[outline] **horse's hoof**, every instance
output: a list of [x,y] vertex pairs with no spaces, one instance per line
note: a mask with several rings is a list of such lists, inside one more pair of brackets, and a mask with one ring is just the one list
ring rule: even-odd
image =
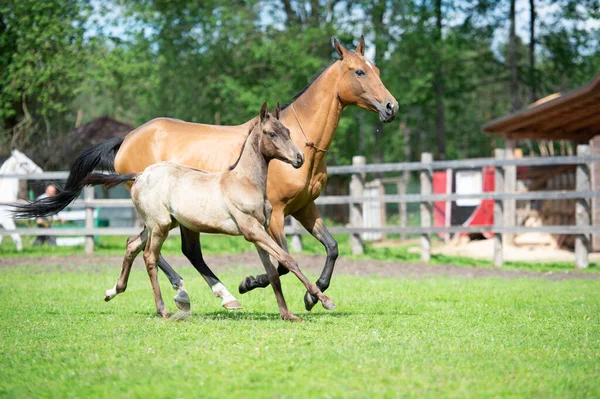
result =
[[304,321],[302,318],[298,317],[291,313],[289,313],[285,315],[282,315],[282,319],[285,321],[296,322],[300,322]]
[[233,310],[237,310],[242,309],[242,305],[236,300],[235,300],[222,304],[222,307],[226,309],[231,311]]
[[185,291],[181,291],[177,293],[177,294],[174,298],[175,303],[177,307],[181,310],[185,312],[190,312],[191,308],[189,294]]
[[318,303],[318,298],[307,291],[305,294],[304,299],[305,307],[307,311],[311,311],[314,306]]
[[107,302],[114,298],[116,295],[117,294],[115,290],[114,289],[110,289],[105,292],[104,301]]
[[240,294],[244,294],[252,289],[249,288],[249,287],[252,281],[252,280],[256,279],[252,276],[247,276],[240,284],[238,288],[238,290]]
[[336,306],[332,300],[328,299],[323,302],[322,303],[323,307],[327,310],[332,310],[336,308]]

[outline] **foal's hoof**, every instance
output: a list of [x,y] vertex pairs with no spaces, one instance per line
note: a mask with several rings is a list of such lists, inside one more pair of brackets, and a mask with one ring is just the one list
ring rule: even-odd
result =
[[240,284],[238,288],[238,290],[240,294],[244,294],[249,291],[252,289],[250,288],[253,280],[255,280],[256,279],[252,276],[247,276]]
[[323,307],[327,310],[332,310],[336,308],[336,306],[333,301],[331,301],[328,297],[326,300],[322,302]]
[[307,311],[311,311],[314,306],[319,302],[318,298],[307,291],[305,294],[304,299],[305,307]]
[[190,300],[188,293],[184,291],[181,291],[177,293],[177,294],[174,298],[175,303],[177,307],[181,310],[185,312],[190,312],[191,309]]
[[298,317],[291,313],[287,313],[289,314],[283,315],[281,316],[284,321],[299,322],[305,321],[302,318]]
[[228,310],[237,310],[242,309],[242,305],[236,300],[234,300],[227,303],[222,304],[222,307]]

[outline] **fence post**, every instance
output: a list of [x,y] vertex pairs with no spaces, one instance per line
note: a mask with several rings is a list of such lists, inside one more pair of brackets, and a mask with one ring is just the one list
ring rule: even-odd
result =
[[[407,206],[405,202],[399,202],[398,205],[399,217],[400,227],[404,229],[407,227]],[[406,180],[404,174],[396,184],[397,186],[397,194],[403,196],[406,194]],[[402,232],[400,236],[401,241],[405,241],[407,237],[406,233]]]
[[[421,170],[420,175],[421,195],[428,195],[432,194],[433,175],[431,167],[427,167],[427,169]],[[432,224],[432,203],[427,201],[422,201],[420,205],[421,227],[426,228],[430,228]],[[421,260],[425,262],[429,262],[431,255],[431,242],[429,233],[424,232],[421,236]],[[421,163],[431,164],[433,159],[431,153],[421,153]]]
[[[503,232],[495,230],[504,226],[504,205],[503,200],[497,198],[494,202],[494,265],[498,267],[503,265]],[[505,185],[504,180],[504,168],[500,166],[495,166],[495,193],[499,194],[504,192]],[[504,150],[500,149],[494,149],[494,155],[495,159],[500,160],[504,159]]]
[[[576,234],[575,249],[576,260],[575,264],[576,268],[587,268],[589,264],[588,255],[590,242],[588,234]],[[586,227],[591,225],[591,211],[589,202],[587,198],[578,198],[576,201],[576,225],[579,227]],[[590,168],[588,164],[578,164],[576,170],[576,189],[578,192],[587,191],[591,191],[590,176]],[[577,156],[586,156],[590,155],[590,147],[587,145],[577,145]]]
[[[506,166],[504,169],[504,193],[512,193],[516,192],[517,174],[517,170],[516,166]],[[515,227],[516,223],[516,200],[512,199],[504,201],[503,205],[504,217],[504,226],[509,227]],[[516,143],[516,139],[506,139],[505,146],[504,159],[514,159],[514,155]],[[515,233],[505,233],[503,239],[505,243],[512,244],[514,241]]]
[[[290,247],[291,245],[291,251],[295,253],[299,253],[302,252],[303,247],[302,238],[301,234],[297,233],[294,233],[291,238]],[[291,227],[293,230],[297,230],[301,227],[297,220],[293,217],[291,217]]]
[[[85,228],[90,229],[94,228],[94,208],[91,206],[85,206]],[[85,254],[92,254],[94,251],[94,235],[85,235]],[[84,201],[87,202],[94,200],[94,187],[84,187]]]
[[[349,190],[352,197],[362,197],[363,195],[365,173],[354,173],[351,177]],[[351,227],[363,227],[362,202],[358,202],[350,204],[350,223]],[[360,233],[350,234],[350,244],[352,249],[352,253],[356,255],[364,253],[364,244]],[[352,161],[352,166],[364,166],[366,163],[366,158],[363,156],[353,156]]]

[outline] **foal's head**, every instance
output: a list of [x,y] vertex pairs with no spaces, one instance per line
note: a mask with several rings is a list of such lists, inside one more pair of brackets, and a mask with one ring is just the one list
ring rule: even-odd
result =
[[259,140],[261,152],[265,158],[270,159],[274,158],[290,164],[297,169],[303,165],[304,161],[304,155],[291,139],[289,129],[284,126],[279,120],[280,114],[280,106],[278,102],[274,114],[269,113],[266,100],[261,107],[257,124],[254,129],[259,129],[260,138]]

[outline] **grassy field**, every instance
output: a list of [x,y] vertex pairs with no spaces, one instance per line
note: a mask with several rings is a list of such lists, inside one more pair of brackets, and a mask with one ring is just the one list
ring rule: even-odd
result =
[[[156,317],[148,277],[139,264],[134,269],[128,291],[107,304],[102,301],[103,291],[113,285],[118,265],[97,265],[92,257],[87,265],[68,266],[66,272],[60,260],[0,270],[0,397],[203,397],[252,398],[256,397],[323,398],[372,397],[600,397],[600,280],[549,281],[540,279],[398,279],[336,275],[333,287],[327,292],[339,307],[331,313],[317,306],[312,313],[302,312],[303,287],[291,277],[284,278],[284,291],[291,309],[306,320],[301,323],[281,322],[271,289],[254,292],[240,297],[245,310],[233,313],[224,312],[196,272],[190,268],[180,269],[193,300],[193,315],[185,320],[164,320]],[[233,269],[220,277],[227,286],[235,287],[247,270]],[[170,298],[174,295],[164,277],[160,282],[170,310],[176,310]]]

